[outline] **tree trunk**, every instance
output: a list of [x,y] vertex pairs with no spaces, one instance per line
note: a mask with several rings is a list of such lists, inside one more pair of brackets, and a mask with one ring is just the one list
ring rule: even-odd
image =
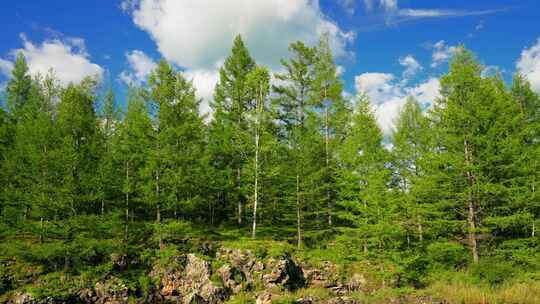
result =
[[260,88],[259,93],[259,99],[257,103],[256,109],[257,113],[256,112],[255,131],[255,169],[254,192],[254,204],[253,211],[252,234],[252,238],[255,239],[256,237],[257,212],[258,198],[258,184],[259,162],[259,138],[260,140],[259,131],[260,108],[262,105],[262,88]]
[[159,171],[157,168],[156,173],[156,197],[157,201],[156,208],[156,222],[158,226],[158,235],[159,247],[160,249],[164,249],[164,245],[162,237],[161,228],[161,214],[159,198],[160,193],[159,176]]
[[300,178],[298,174],[297,173],[296,180],[296,196],[297,226],[297,247],[300,249],[302,245],[301,221],[300,194]]
[[129,162],[126,162],[126,183],[128,184],[128,188],[125,195],[125,224],[124,239],[126,240],[128,239],[128,235],[129,215],[129,177],[130,179],[129,172]]
[[[328,107],[326,107],[325,110],[325,148],[326,166],[328,177],[329,179],[330,177],[330,167],[329,144],[329,118]],[[332,225],[332,204],[330,192],[330,180],[327,181],[326,190],[327,201],[328,215],[328,226],[331,227]],[[325,96],[326,94],[326,88],[325,90]]]
[[420,217],[418,214],[417,219],[417,223],[418,221],[417,227],[419,235],[419,239],[421,243],[423,240],[423,228]]
[[258,152],[259,146],[259,137],[258,130],[255,136],[255,171],[254,192],[254,200],[253,215],[252,234],[252,238],[255,239],[256,235],[257,210],[258,200],[258,164],[259,150]]
[[238,204],[237,209],[238,215],[237,213],[238,219],[238,225],[241,226],[242,224],[242,204],[241,185],[241,169],[239,168],[237,168],[237,182],[238,200]]
[[467,167],[466,173],[468,181],[468,187],[469,185],[468,194],[467,204],[468,210],[468,215],[467,219],[468,223],[468,237],[474,263],[477,264],[479,260],[476,232],[476,225],[475,221],[476,219],[475,200],[473,191],[473,187],[475,182],[473,173],[471,172],[470,168],[472,161],[471,153],[468,141],[465,138],[464,145],[465,163]]
[[44,238],[43,227],[44,229],[43,224],[43,217],[41,217],[40,220],[40,229],[39,242],[42,243],[43,243]]

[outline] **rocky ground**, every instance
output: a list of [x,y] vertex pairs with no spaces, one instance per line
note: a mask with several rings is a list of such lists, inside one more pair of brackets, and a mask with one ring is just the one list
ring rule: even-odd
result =
[[[254,303],[259,304],[284,303],[313,304],[317,303],[340,304],[364,303],[361,296],[373,292],[373,287],[362,273],[355,273],[345,278],[339,275],[335,265],[329,262],[325,262],[315,267],[304,264],[287,255],[260,259],[248,250],[219,248],[212,259],[194,254],[187,254],[170,257],[164,261],[156,262],[148,275],[154,284],[144,292],[134,292],[118,278],[111,276],[105,280],[95,283],[94,287],[75,291],[69,297],[36,299],[28,292],[18,292],[11,295],[6,302],[15,304],[84,303],[118,304],[125,303],[152,303],[217,304],[230,302],[239,303]],[[411,296],[389,299],[387,303],[401,304],[406,303],[441,303],[429,298]],[[113,258],[118,267],[123,267],[127,262],[127,257],[115,256]],[[303,289],[302,295],[294,298],[295,292]],[[240,299],[235,298],[242,295]]]

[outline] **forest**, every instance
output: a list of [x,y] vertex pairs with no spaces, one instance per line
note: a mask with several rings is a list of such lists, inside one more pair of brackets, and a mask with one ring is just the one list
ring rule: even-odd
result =
[[[364,287],[349,293],[352,302],[319,302],[324,303],[406,303],[405,296],[428,297],[435,303],[540,303],[540,132],[540,96],[533,91],[525,77],[516,74],[510,84],[499,75],[485,76],[479,58],[460,45],[441,80],[440,97],[428,106],[409,96],[390,136],[385,136],[376,122],[375,114],[367,95],[347,96],[326,37],[313,47],[299,41],[289,45],[290,57],[281,60],[282,72],[274,73],[255,61],[239,35],[221,69],[208,116],[199,113],[200,100],[191,81],[166,60],[161,60],[144,85],[130,87],[124,103],[100,79],[88,78],[78,84],[60,85],[53,74],[31,76],[24,55],[18,54],[0,109],[0,303],[78,303],[73,292],[111,281],[127,291],[122,301],[112,296],[98,303],[151,303],[174,298],[151,297],[164,283],[148,274],[156,262],[168,266],[176,255],[193,254],[216,267],[215,252],[230,248],[261,258],[286,256],[285,260],[314,265],[333,265],[341,277],[361,272]],[[270,302],[256,296],[262,288],[248,283],[230,297],[190,298],[176,303],[296,303],[307,303],[310,287],[288,288]]]

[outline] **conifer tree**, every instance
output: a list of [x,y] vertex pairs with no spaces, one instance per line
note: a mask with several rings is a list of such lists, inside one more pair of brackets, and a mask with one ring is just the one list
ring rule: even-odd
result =
[[340,148],[339,155],[341,163],[338,182],[340,187],[338,203],[340,209],[337,215],[340,221],[352,229],[348,230],[353,236],[359,238],[365,253],[370,248],[383,249],[384,240],[387,235],[386,231],[390,226],[388,220],[389,207],[387,203],[387,186],[390,174],[386,164],[389,156],[383,146],[383,135],[377,124],[367,96],[359,95],[357,105],[346,130],[346,137]]
[[113,148],[113,136],[120,120],[120,115],[118,110],[116,107],[115,97],[111,87],[110,86],[106,93],[99,115],[99,127],[100,143],[99,160],[97,182],[97,192],[96,196],[101,203],[101,216],[103,217],[105,213],[106,203],[112,201],[114,197],[115,188],[118,188],[117,180],[115,178],[115,174]]
[[[512,165],[515,155],[512,135],[516,129],[517,106],[506,91],[502,81],[499,77],[485,78],[481,76],[482,68],[470,51],[461,48],[451,62],[449,73],[441,78],[441,88],[442,98],[438,100],[433,111],[434,127],[437,133],[437,152],[431,161],[440,178],[437,182],[438,192],[442,194],[437,203],[443,212],[450,214],[449,210],[456,210],[454,217],[455,225],[453,229],[444,229],[448,232],[459,228],[460,223],[466,222],[463,231],[466,235],[473,262],[478,263],[480,255],[479,235],[487,235],[504,220],[504,211],[509,209],[509,199]],[[499,119],[504,116],[508,119]]]
[[328,34],[324,34],[321,38],[316,50],[316,61],[314,65],[314,74],[312,94],[313,102],[318,109],[319,115],[319,124],[322,125],[322,131],[324,138],[324,166],[321,166],[322,169],[321,190],[323,196],[324,206],[320,206],[320,209],[326,209],[327,225],[332,227],[332,217],[336,186],[335,182],[336,178],[337,163],[335,157],[335,151],[343,138],[344,120],[349,107],[342,96],[343,86],[342,80],[339,77],[330,46]]
[[302,247],[303,221],[303,212],[306,207],[305,202],[311,188],[309,176],[314,171],[310,167],[311,161],[309,151],[310,145],[321,143],[320,138],[314,140],[313,136],[320,135],[313,127],[317,127],[314,118],[317,118],[312,111],[313,101],[310,97],[312,92],[314,75],[314,65],[316,53],[315,48],[309,47],[301,42],[296,42],[290,45],[291,59],[282,61],[285,72],[274,76],[282,83],[273,88],[277,95],[278,111],[278,116],[284,129],[282,133],[284,139],[291,150],[291,169],[289,173],[293,175],[285,178],[292,180],[293,191],[288,190],[294,194],[288,197],[296,211],[296,223],[297,247]]
[[[227,175],[226,179],[234,178],[235,189],[228,189],[229,195],[226,199],[237,202],[236,213],[237,224],[242,225],[244,204],[246,201],[245,184],[242,179],[243,169],[249,158],[247,151],[250,141],[246,117],[246,112],[252,107],[249,89],[247,82],[247,76],[255,67],[255,62],[250,55],[240,35],[234,39],[231,53],[220,70],[220,77],[215,89],[213,106],[214,110],[214,120],[212,124],[211,141],[222,141],[221,149],[215,152],[223,156],[215,156],[216,161],[220,159],[218,163],[220,170],[230,171]],[[231,186],[231,182],[227,181],[223,186]]]
[[419,177],[423,174],[425,155],[430,150],[429,129],[429,123],[426,117],[423,115],[421,107],[417,100],[412,97],[408,97],[396,121],[396,129],[392,136],[392,141],[393,147],[392,152],[396,176],[397,189],[401,192],[400,198],[403,204],[403,208],[399,210],[404,213],[401,217],[405,220],[405,227],[408,243],[410,242],[410,232],[414,230],[420,242],[423,242],[424,232],[424,215],[422,203],[417,192],[417,185]]
[[12,76],[6,88],[7,94],[7,103],[10,114],[15,121],[20,121],[23,115],[23,109],[25,104],[29,102],[32,88],[32,81],[24,54],[22,53],[18,53],[12,72]]
[[128,229],[130,218],[134,219],[136,207],[146,207],[142,204],[144,201],[144,184],[143,173],[151,146],[152,124],[144,98],[142,97],[138,88],[130,87],[128,94],[128,98],[127,111],[123,120],[116,130],[114,138],[114,158],[121,184],[121,191],[123,195],[123,201],[125,220],[124,238],[128,239]]

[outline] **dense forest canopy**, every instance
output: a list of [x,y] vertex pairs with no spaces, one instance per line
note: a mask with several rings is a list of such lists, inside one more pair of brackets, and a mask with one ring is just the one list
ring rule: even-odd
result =
[[238,35],[219,73],[209,118],[201,115],[193,83],[163,59],[143,86],[130,86],[125,109],[121,109],[111,89],[101,97],[97,79],[88,78],[80,83],[61,86],[52,74],[31,77],[23,54],[19,55],[6,89],[5,107],[0,108],[0,256],[5,260],[14,258],[41,265],[49,272],[62,271],[75,274],[100,264],[111,252],[138,252],[163,251],[187,238],[276,240],[286,242],[300,250],[337,248],[342,257],[359,257],[394,261],[404,269],[403,284],[421,285],[424,274],[431,269],[461,269],[480,264],[502,266],[501,277],[518,269],[535,273],[540,267],[538,228],[540,221],[540,99],[523,76],[516,75],[509,86],[499,75],[485,77],[483,68],[473,53],[461,46],[455,53],[447,74],[441,78],[440,97],[427,109],[411,96],[402,109],[390,138],[385,136],[377,124],[368,96],[347,97],[326,37],[316,47],[299,42],[290,44],[290,56],[282,61],[282,72],[274,74],[256,62]]

